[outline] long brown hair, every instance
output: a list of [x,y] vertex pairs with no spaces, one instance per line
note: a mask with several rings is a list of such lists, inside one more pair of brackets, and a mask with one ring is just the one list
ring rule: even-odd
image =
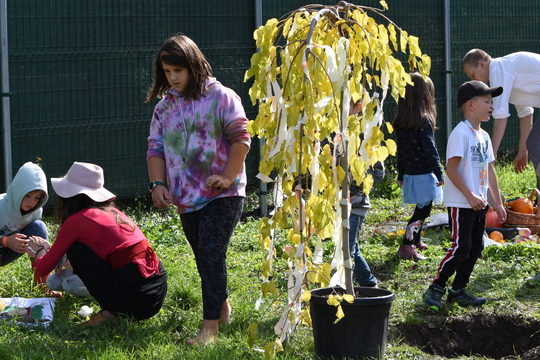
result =
[[212,68],[199,48],[190,38],[182,34],[177,34],[167,39],[157,53],[154,64],[155,72],[155,79],[147,94],[146,102],[163,97],[165,93],[169,91],[171,87],[166,77],[162,64],[164,62],[170,65],[186,68],[190,76],[190,79],[185,91],[182,95],[187,99],[198,99],[205,94],[208,90],[206,86],[206,80],[212,76]]
[[114,213],[116,221],[119,224],[128,225],[134,232],[135,228],[133,224],[125,220],[116,209],[113,201],[97,202],[93,200],[85,194],[79,194],[69,198],[63,198],[59,196],[56,203],[56,217],[59,224],[62,225],[69,217],[86,208],[94,208],[103,211]]
[[398,100],[398,110],[392,125],[396,128],[415,130],[420,130],[426,126],[426,118],[430,122],[433,129],[436,129],[436,121],[437,113],[435,101],[435,88],[429,76],[425,82],[421,74],[416,72],[410,74],[413,85],[407,84],[406,89],[405,97]]

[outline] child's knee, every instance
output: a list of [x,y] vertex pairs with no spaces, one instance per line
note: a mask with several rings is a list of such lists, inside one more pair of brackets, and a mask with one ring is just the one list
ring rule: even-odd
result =
[[25,235],[29,237],[30,236],[38,236],[45,239],[48,239],[48,231],[46,225],[43,221],[39,220],[35,220],[22,229],[21,230],[20,232]]
[[63,291],[63,284],[62,286],[63,281],[61,277],[54,273],[50,274],[47,278],[46,283],[49,288],[50,289],[56,291]]
[[69,277],[63,281],[62,286],[65,292],[66,292],[73,295],[83,297],[89,297],[91,296],[88,290],[82,281],[77,275]]

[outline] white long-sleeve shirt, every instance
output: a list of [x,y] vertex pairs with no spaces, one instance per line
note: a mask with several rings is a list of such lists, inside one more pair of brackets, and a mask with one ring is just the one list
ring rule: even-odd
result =
[[509,103],[514,104],[520,118],[533,114],[533,108],[540,108],[540,54],[528,52],[517,52],[498,58],[492,58],[489,64],[489,81],[491,87],[498,86],[503,86],[503,92],[500,96],[493,98],[494,110],[492,117],[495,119],[507,118],[510,116],[509,107]]

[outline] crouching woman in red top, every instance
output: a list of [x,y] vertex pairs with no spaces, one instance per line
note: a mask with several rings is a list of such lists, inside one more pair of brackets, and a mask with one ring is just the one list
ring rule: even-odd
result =
[[41,275],[49,274],[66,253],[73,267],[73,272],[80,277],[90,293],[100,305],[102,310],[95,314],[84,325],[95,325],[118,316],[127,316],[137,320],[149,318],[156,314],[162,307],[167,291],[167,273],[142,232],[127,216],[114,207],[115,195],[103,187],[103,169],[95,164],[75,162],[64,178],[51,178],[52,186],[58,196],[56,209],[60,228],[52,247],[46,240],[34,237],[27,251],[31,258],[36,258],[36,271]]

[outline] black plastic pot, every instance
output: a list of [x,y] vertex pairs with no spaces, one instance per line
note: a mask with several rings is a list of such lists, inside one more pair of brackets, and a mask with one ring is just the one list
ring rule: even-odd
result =
[[385,289],[362,287],[355,287],[355,293],[358,294],[353,303],[349,303],[343,300],[341,304],[345,316],[335,324],[337,307],[327,304],[328,295],[334,291],[343,294],[344,290],[340,288],[322,288],[311,291],[310,310],[312,321],[315,351],[320,358],[337,359],[345,358],[358,359],[384,359],[388,327],[389,316],[391,305],[395,297],[393,292]]

